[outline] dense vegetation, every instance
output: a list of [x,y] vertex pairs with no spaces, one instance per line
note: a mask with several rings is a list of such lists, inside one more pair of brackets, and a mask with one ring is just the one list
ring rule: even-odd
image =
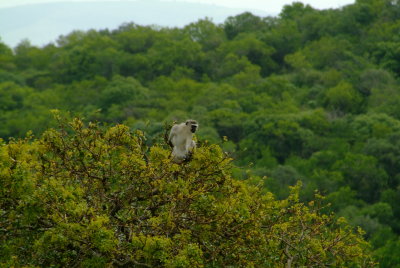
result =
[[[284,7],[279,16],[262,18],[246,13],[227,19],[223,25],[217,25],[206,19],[175,29],[126,24],[115,30],[76,32],[60,37],[57,43],[38,48],[23,40],[14,50],[0,43],[0,137],[6,140],[10,137],[24,137],[29,130],[38,136],[55,123],[49,110],[58,109],[61,113],[82,116],[87,121],[98,121],[110,124],[123,123],[133,131],[139,129],[145,132],[147,145],[161,143],[164,122],[194,118],[200,122],[198,138],[204,154],[210,154],[206,140],[211,144],[219,143],[235,160],[231,173],[237,178],[262,186],[264,193],[273,192],[278,200],[290,201],[288,185],[301,181],[300,200],[307,202],[314,199],[314,190],[318,189],[332,206],[323,210],[346,218],[353,226],[361,226],[382,267],[395,267],[400,265],[400,127],[400,5],[397,1],[381,0],[361,0],[340,9],[317,10],[299,3]],[[225,265],[242,254],[240,244],[231,257],[211,256],[206,245],[190,244],[194,237],[184,232],[181,237],[170,237],[155,243],[178,258],[179,254],[205,254],[208,263]],[[3,155],[2,188],[10,185],[6,177],[47,174],[47,186],[52,191],[64,191],[63,179],[53,181],[52,175],[74,170],[42,170],[29,166],[42,164],[59,156],[51,154],[36,160],[31,164],[28,155],[23,157],[15,174],[7,170],[14,165]],[[111,228],[116,223],[99,212],[102,208],[95,207],[90,212],[70,211],[74,216],[53,230],[61,232],[71,224],[80,230],[79,219],[94,219],[92,228],[104,228],[104,239],[117,244],[110,232],[123,232]],[[67,209],[80,203],[89,186],[75,180],[69,187],[77,191],[72,201],[47,199],[44,195],[40,207],[51,201]],[[13,141],[4,146],[2,154],[16,146],[18,151],[40,151],[52,132],[46,132],[41,141],[20,143]],[[30,197],[20,189],[25,189],[41,196],[22,180],[22,185],[13,198],[4,190],[1,198],[13,200],[1,203],[1,216],[6,215],[6,206],[16,206],[13,202]],[[130,259],[153,264],[156,260],[173,265],[174,259],[151,259],[148,251]],[[53,240],[49,233],[47,239],[62,248],[74,247],[60,238]],[[155,228],[165,220],[167,208],[163,205],[159,212],[162,219],[154,220]],[[111,256],[125,256],[123,247],[116,252],[98,248]],[[226,198],[236,198],[235,194],[224,188]],[[189,170],[176,172],[196,173],[196,161]],[[209,241],[211,247],[226,243],[222,241]],[[17,242],[6,247],[9,251],[19,246]],[[180,238],[179,248],[169,247]],[[31,220],[44,211],[33,211]],[[0,236],[8,233],[2,224]],[[118,184],[110,193],[121,191]],[[162,149],[154,149],[160,156],[164,155]],[[46,228],[47,221],[39,224],[39,228]],[[256,255],[248,258],[258,264]],[[229,180],[228,185],[243,185]],[[37,263],[44,261],[38,252]],[[112,210],[112,205],[106,205],[105,211]],[[87,237],[101,235],[93,232]],[[35,232],[29,239],[37,239]],[[229,142],[222,142],[226,136]]]
[[41,139],[32,141],[28,138],[12,142],[0,148],[1,197],[0,202],[2,209],[0,260],[4,267],[34,266],[47,267],[259,267],[337,266],[372,267],[373,263],[369,255],[369,246],[361,236],[361,229],[355,232],[343,219],[321,214],[320,198],[306,206],[299,201],[299,186],[293,187],[289,197],[281,201],[275,200],[271,193],[261,194],[259,187],[252,187],[231,177],[230,172],[231,161],[217,145],[199,147],[190,163],[178,164],[171,161],[170,150],[161,144],[147,147],[143,133],[138,131],[132,135],[128,126],[120,125],[103,130],[92,122],[86,128],[80,120],[76,119],[68,125],[62,124],[60,131],[52,130],[46,131]]

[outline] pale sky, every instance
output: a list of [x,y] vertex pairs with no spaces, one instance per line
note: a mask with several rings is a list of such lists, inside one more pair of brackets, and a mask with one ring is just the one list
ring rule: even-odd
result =
[[[354,0],[305,0],[301,1],[285,0],[163,0],[166,1],[179,1],[203,3],[212,4],[216,5],[229,7],[234,8],[241,8],[256,9],[272,13],[278,14],[281,10],[284,5],[289,4],[293,2],[301,2],[305,4],[308,4],[317,9],[338,8],[344,5],[351,4],[355,2]],[[99,1],[97,0],[0,0],[0,8],[17,6],[18,5],[41,3],[55,2],[92,1]],[[108,1],[121,1],[119,0],[105,0]]]
[[[355,0],[235,0],[0,0],[0,42],[3,42],[11,47],[15,47],[22,39],[27,39],[34,45],[42,46],[57,39],[61,35],[65,35],[75,30],[104,29],[115,29],[123,23],[132,21],[141,25],[150,25],[154,24],[166,27],[182,27],[201,18],[208,17],[217,23],[221,23],[229,16],[242,13],[248,11],[258,16],[277,16],[281,11],[283,6],[295,2],[300,2],[311,5],[313,8],[320,9],[339,8],[345,5],[353,4]],[[96,12],[97,16],[85,16],[87,10],[74,9],[62,11],[58,10],[56,14],[45,12],[42,14],[40,8],[32,9],[32,14],[26,14],[26,9],[22,8],[25,15],[20,15],[16,9],[10,12],[2,8],[7,8],[32,4],[63,2],[71,3],[76,2],[92,2],[97,1],[99,6],[102,2],[116,2],[121,1],[125,3],[129,1],[133,2],[138,1],[142,3],[151,5],[151,1],[165,1],[165,6],[158,2],[154,2],[157,8],[160,6],[162,15],[158,9],[153,11],[159,15],[155,17],[151,10],[143,10],[138,13],[133,10],[116,10],[108,12],[104,18],[104,10],[99,7]],[[186,9],[182,14],[174,6],[180,7],[183,5],[168,5],[168,2],[186,2],[204,4],[208,7],[191,12]],[[180,14],[178,17],[174,14]]]

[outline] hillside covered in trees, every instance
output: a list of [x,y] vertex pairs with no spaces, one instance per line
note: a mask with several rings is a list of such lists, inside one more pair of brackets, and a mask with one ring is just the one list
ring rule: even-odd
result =
[[[220,26],[205,18],[181,28],[166,28],[128,23],[112,30],[75,32],[60,37],[57,43],[37,48],[25,40],[13,49],[0,43],[0,136],[3,140],[0,151],[0,240],[7,241],[0,249],[9,265],[30,263],[23,257],[34,259],[37,265],[51,265],[57,260],[69,265],[73,259],[85,260],[87,266],[96,263],[123,265],[136,264],[176,266],[195,265],[224,266],[232,264],[274,266],[274,262],[297,265],[368,265],[361,238],[351,231],[346,234],[349,240],[333,242],[336,234],[349,229],[337,227],[343,217],[353,226],[362,228],[381,267],[400,267],[400,80],[400,2],[385,0],[360,0],[341,9],[317,10],[300,3],[285,6],[278,17],[258,17],[248,13],[229,18]],[[201,122],[198,134],[199,152],[188,166],[167,165],[169,161],[162,143],[165,123],[193,118]],[[55,108],[64,117],[83,117],[85,122],[100,122],[100,130],[92,124],[82,130],[73,123],[73,130],[45,131],[58,125],[51,112]],[[316,241],[303,244],[302,251],[289,247],[299,242],[291,236],[286,240],[272,231],[293,233],[303,230]],[[208,175],[199,175],[199,165],[207,162],[214,181],[187,185],[188,181]],[[139,129],[147,139],[140,144],[148,149],[136,149],[139,137],[121,130],[120,137],[112,132],[124,127],[108,128],[122,122],[132,133]],[[343,263],[328,254],[322,258],[321,252],[333,250],[338,242],[343,242]],[[148,174],[129,191],[121,189],[126,179],[139,174]],[[326,197],[318,213],[304,203],[315,204],[315,189]],[[159,183],[161,195],[144,187],[148,181]],[[99,173],[106,166],[112,167],[106,177],[115,180],[103,183]],[[219,145],[234,160],[226,167]],[[19,257],[13,257],[16,249],[24,245],[24,237],[30,241]],[[24,138],[30,130],[37,139],[14,140],[9,138]],[[123,159],[132,159],[136,165],[127,167]],[[263,244],[253,236],[267,239],[271,244]],[[205,229],[215,227],[218,238]],[[261,187],[261,193],[254,194],[253,186]],[[300,180],[302,186],[289,189]],[[207,206],[215,198],[216,207]],[[167,175],[158,174],[163,166]],[[251,255],[252,247],[260,256]],[[244,231],[239,235],[234,226]],[[79,241],[82,230],[84,243]],[[13,231],[12,225],[22,227]]]

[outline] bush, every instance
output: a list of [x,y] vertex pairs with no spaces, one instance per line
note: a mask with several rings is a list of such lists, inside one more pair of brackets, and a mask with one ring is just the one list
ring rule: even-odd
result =
[[281,201],[275,200],[271,193],[263,194],[256,188],[231,178],[231,161],[217,145],[205,145],[197,149],[192,160],[183,164],[174,164],[170,158],[170,151],[164,143],[146,147],[144,135],[139,131],[132,134],[127,126],[119,125],[104,130],[92,122],[86,127],[78,118],[67,124],[61,123],[60,130],[50,129],[38,139],[13,140],[0,146],[0,262],[5,266],[78,267],[134,266],[157,267],[217,267],[236,266],[257,267],[326,266],[368,267],[374,265],[369,254],[368,244],[362,239],[361,231],[354,232],[342,219],[337,220],[331,215],[320,215],[319,199],[306,205],[298,201],[299,185],[292,187],[290,197]]

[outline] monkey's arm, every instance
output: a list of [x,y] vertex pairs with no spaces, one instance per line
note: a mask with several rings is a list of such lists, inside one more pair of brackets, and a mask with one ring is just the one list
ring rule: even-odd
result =
[[168,139],[167,143],[172,149],[174,147],[170,139],[169,141]]
[[173,137],[176,135],[176,129],[174,129],[174,125],[171,129],[169,134],[167,138],[165,134],[166,142],[172,149],[174,146],[172,142]]
[[166,132],[164,136],[165,143],[169,145],[172,149],[173,147],[173,145],[171,141],[171,135],[168,136],[168,135]]
[[173,145],[171,141],[172,135],[172,129],[174,125],[174,122],[172,125],[167,123],[165,123],[164,126],[165,131],[164,132],[164,142],[170,146],[172,149],[173,147]]

